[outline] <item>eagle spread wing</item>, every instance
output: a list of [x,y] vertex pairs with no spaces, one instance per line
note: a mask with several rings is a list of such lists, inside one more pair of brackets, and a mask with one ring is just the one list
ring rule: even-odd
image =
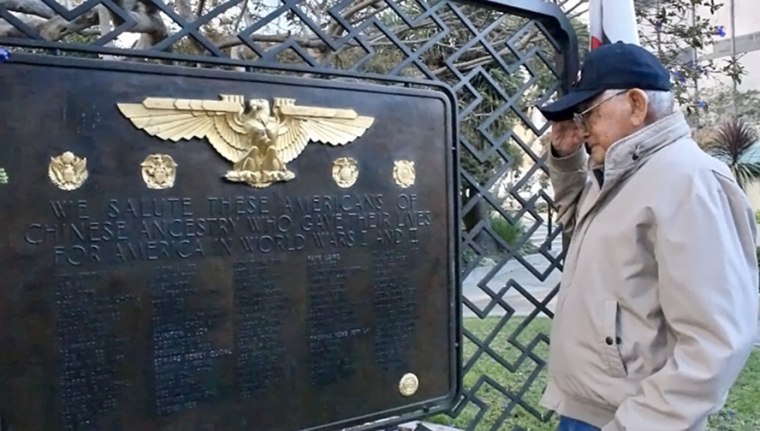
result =
[[117,105],[119,109],[136,127],[162,139],[176,142],[182,139],[206,138],[218,153],[230,161],[235,162],[244,156],[250,148],[250,142],[246,137],[246,132],[239,118],[244,109],[244,96],[234,95],[222,95],[220,100],[157,98],[146,98],[142,103],[134,104],[122,103]]
[[359,116],[353,109],[337,109],[295,105],[293,99],[274,98],[274,108],[283,124],[276,149],[279,158],[285,163],[292,161],[302,152],[310,141],[320,142],[334,146],[348,144],[364,134],[367,129],[375,122],[373,117]]

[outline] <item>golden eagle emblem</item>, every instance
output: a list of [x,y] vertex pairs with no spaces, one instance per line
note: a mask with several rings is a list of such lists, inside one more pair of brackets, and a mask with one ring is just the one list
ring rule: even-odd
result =
[[53,184],[62,190],[69,191],[75,190],[82,186],[89,176],[87,168],[87,159],[80,157],[69,151],[67,151],[55,157],[51,157],[48,172],[49,177]]
[[148,97],[140,104],[118,103],[118,108],[135,126],[153,136],[174,142],[184,139],[205,138],[221,156],[233,163],[232,169],[224,177],[233,182],[243,182],[254,187],[266,187],[276,182],[292,180],[296,175],[287,168],[286,164],[295,159],[302,153],[310,141],[336,146],[346,145],[361,136],[374,122],[374,118],[358,115],[354,110],[295,105],[295,99],[274,98],[272,107],[266,99],[254,99],[246,101],[242,95],[221,95],[219,100],[159,98]]

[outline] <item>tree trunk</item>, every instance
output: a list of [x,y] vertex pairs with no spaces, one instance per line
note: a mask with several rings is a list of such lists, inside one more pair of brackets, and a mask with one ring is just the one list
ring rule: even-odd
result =
[[[464,224],[465,231],[469,234],[483,221],[490,224],[490,220],[486,203],[481,200],[470,211],[465,214],[461,214]],[[497,250],[497,243],[491,235],[482,229],[474,238],[474,241],[484,253],[492,253]],[[478,199],[478,189],[470,185],[465,185],[462,190],[461,200],[464,204],[463,207],[467,205],[473,199]]]

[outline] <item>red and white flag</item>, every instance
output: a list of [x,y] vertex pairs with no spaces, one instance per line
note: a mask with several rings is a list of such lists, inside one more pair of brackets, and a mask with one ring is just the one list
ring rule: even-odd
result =
[[620,41],[640,45],[635,12],[634,0],[590,0],[589,5],[589,27],[591,39],[590,44],[590,49],[595,49],[604,44],[613,43]]

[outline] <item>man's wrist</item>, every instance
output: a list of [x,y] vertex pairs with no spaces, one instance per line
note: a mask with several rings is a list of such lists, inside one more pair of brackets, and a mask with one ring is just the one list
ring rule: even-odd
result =
[[551,144],[550,146],[551,156],[557,159],[562,159],[567,158],[575,153],[581,149],[583,145],[581,145],[569,151],[561,151],[557,149],[554,145],[555,144]]
[[567,156],[567,155],[560,153],[552,143],[550,146],[550,149],[552,157],[557,158],[562,158]]
[[584,168],[587,158],[586,152],[582,150],[583,146],[564,156],[554,148],[550,148],[547,161],[550,169],[555,172],[569,172],[567,173],[575,172]]

